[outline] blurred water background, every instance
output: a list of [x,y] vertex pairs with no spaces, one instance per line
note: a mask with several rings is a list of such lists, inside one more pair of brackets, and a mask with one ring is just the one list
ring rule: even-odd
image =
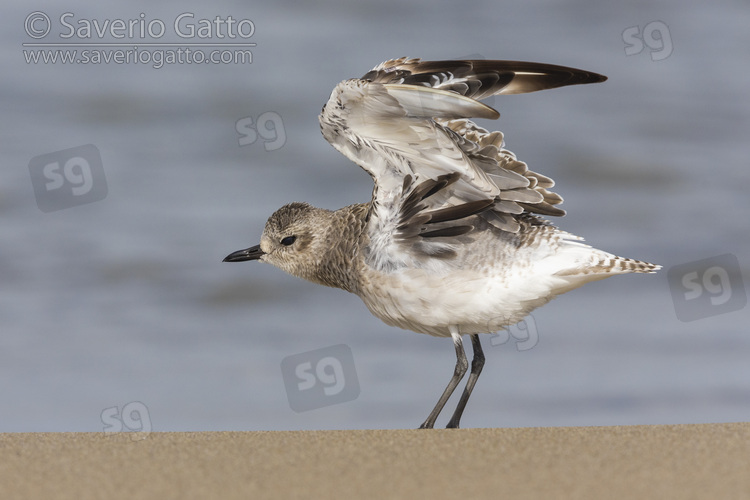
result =
[[[523,351],[514,340],[495,346],[485,337],[486,365],[462,423],[468,427],[559,426],[747,421],[750,416],[750,338],[747,307],[686,322],[678,319],[667,273],[672,267],[731,253],[741,265],[731,276],[748,283],[750,231],[748,136],[750,129],[750,12],[745,1],[627,2],[582,0],[567,2],[268,2],[135,2],[107,6],[72,0],[3,6],[0,24],[2,169],[0,187],[0,431],[103,431],[103,411],[142,402],[149,428],[156,431],[414,428],[426,417],[452,373],[455,358],[451,342],[391,328],[372,317],[356,296],[300,281],[264,264],[221,264],[227,253],[257,243],[267,216],[284,203],[297,200],[332,209],[370,199],[371,179],[327,144],[319,133],[317,115],[336,82],[363,74],[380,61],[404,55],[429,59],[473,57],[538,61],[578,67],[608,75],[607,83],[492,99],[502,115],[498,122],[480,122],[505,133],[507,146],[535,170],[555,178],[568,215],[557,224],[603,250],[664,265],[660,274],[625,276],[594,283],[552,301],[528,321],[539,342]],[[169,33],[175,17],[252,19],[252,64],[100,64],[26,63],[23,42],[132,42],[126,40],[61,38],[60,16],[68,11],[71,25],[81,20],[163,20]],[[350,347],[361,392],[352,401],[298,413],[290,408],[280,366],[285,357],[339,344]],[[29,167],[33,157],[88,144],[98,147],[106,177],[106,195],[99,201],[45,213],[38,207]],[[285,140],[248,139],[236,130],[270,112]],[[46,38],[34,40],[23,27],[32,11],[47,13],[53,26]],[[201,42],[226,42],[215,35]],[[157,42],[182,41],[166,35]]]

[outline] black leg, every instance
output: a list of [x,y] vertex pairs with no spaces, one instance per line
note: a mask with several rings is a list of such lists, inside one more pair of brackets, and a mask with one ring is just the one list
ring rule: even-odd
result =
[[447,401],[466,372],[468,368],[468,363],[465,354],[461,337],[458,328],[451,327],[450,329],[456,352],[457,360],[453,375],[448,385],[441,396],[438,402],[428,417],[419,428],[422,429],[433,428],[437,418]]
[[485,359],[479,338],[477,334],[470,335],[474,354],[472,362],[471,371],[466,386],[453,415],[446,428],[459,428],[459,422],[469,398],[484,365]]

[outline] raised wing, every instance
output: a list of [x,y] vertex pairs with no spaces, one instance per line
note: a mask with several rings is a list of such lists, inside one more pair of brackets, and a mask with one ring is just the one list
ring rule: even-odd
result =
[[603,76],[575,69],[543,64],[507,61],[424,61],[402,58],[380,64],[361,79],[345,80],[335,87],[320,116],[321,129],[324,136],[334,147],[369,173],[375,182],[367,229],[370,240],[369,264],[380,269],[405,265],[418,266],[429,261],[425,256],[450,258],[455,248],[475,227],[470,217],[475,215],[502,231],[519,232],[518,217],[525,212],[549,215],[565,215],[557,206],[563,198],[547,189],[555,185],[551,179],[531,171],[503,146],[502,132],[489,132],[470,121],[470,117],[497,119],[499,113],[476,100],[496,94],[529,92],[562,86],[603,81]]
[[606,80],[605,76],[577,69],[562,66],[532,62],[488,60],[423,61],[419,59],[403,57],[381,63],[363,76],[362,80],[380,83],[395,83],[425,86],[438,89],[453,91],[465,96],[478,100],[498,94],[519,94],[571,85],[602,82]]

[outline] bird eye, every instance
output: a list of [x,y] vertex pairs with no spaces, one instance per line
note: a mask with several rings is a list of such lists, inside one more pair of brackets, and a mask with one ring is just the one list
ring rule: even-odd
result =
[[281,239],[280,243],[285,246],[289,246],[293,244],[296,240],[296,236],[291,235],[293,236],[288,236]]

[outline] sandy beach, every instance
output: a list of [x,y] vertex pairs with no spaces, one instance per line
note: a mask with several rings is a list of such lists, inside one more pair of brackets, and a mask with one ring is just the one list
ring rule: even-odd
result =
[[173,433],[21,433],[0,435],[0,497],[9,499],[34,498],[80,499],[189,498],[485,498],[639,498],[679,499],[698,498],[750,498],[750,423],[696,425],[489,429],[227,432]]

